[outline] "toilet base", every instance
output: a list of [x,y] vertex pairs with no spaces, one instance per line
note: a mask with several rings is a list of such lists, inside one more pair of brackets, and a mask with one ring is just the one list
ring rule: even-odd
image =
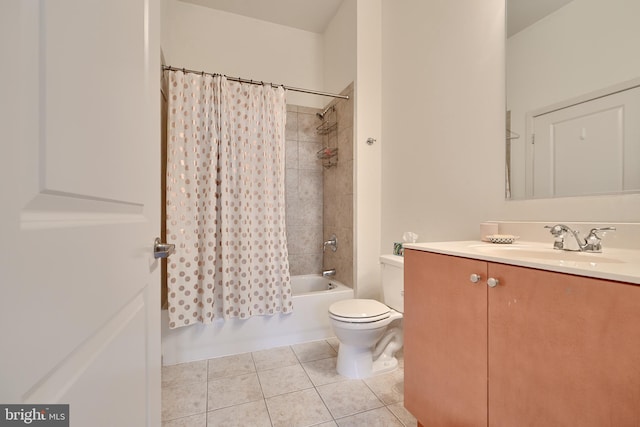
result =
[[372,361],[372,350],[360,347],[351,346],[341,343],[339,348],[336,369],[339,374],[348,378],[357,379],[367,378],[395,370],[398,366],[398,362],[396,358],[385,354],[381,354],[376,361]]
[[384,354],[382,354],[377,360],[373,362],[373,366],[372,375],[373,376],[393,371],[398,368],[399,364],[397,359],[394,356],[390,357]]

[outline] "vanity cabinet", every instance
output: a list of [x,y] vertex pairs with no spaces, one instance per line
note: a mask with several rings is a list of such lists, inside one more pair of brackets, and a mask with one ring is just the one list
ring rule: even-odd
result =
[[[405,304],[404,323],[405,345],[405,406],[418,419],[421,426],[616,426],[640,426],[640,287],[635,285],[408,249],[405,253]],[[492,288],[486,285],[488,278],[498,279],[498,285]],[[475,283],[470,279],[473,273],[480,277]]]

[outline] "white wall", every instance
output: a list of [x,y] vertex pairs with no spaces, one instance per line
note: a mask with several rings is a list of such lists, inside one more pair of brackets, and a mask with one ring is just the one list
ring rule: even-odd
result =
[[512,142],[512,194],[515,199],[524,197],[525,141],[525,116],[528,112],[614,85],[640,76],[640,57],[637,53],[640,36],[640,26],[637,21],[640,16],[640,2],[631,2],[624,0],[574,0],[569,4],[510,38],[507,43],[507,108],[511,110],[512,129],[522,137]]
[[[382,83],[382,53],[381,46],[382,0],[357,0],[357,19],[356,26],[357,32],[355,102],[355,117],[356,117],[354,142],[355,170],[355,239],[356,261],[355,265],[356,285],[356,295],[360,298],[376,298],[381,297],[379,256],[380,252],[381,204],[382,199],[381,188],[382,173],[381,166],[382,146],[383,142],[381,117],[382,107],[381,87]],[[373,138],[377,141],[372,145],[366,144],[367,138]]]
[[324,87],[327,92],[339,93],[350,84],[356,80],[356,75],[357,27],[356,23],[357,11],[357,0],[343,0],[339,9],[329,24],[323,35],[324,41],[324,67],[323,71],[324,79]]
[[404,230],[419,233],[419,241],[455,240],[477,238],[481,221],[497,217],[503,204],[504,185],[504,0],[487,0],[480,2],[473,0],[407,0],[400,2],[385,0],[382,12],[382,253],[390,253],[393,241],[400,241]]
[[160,43],[163,56],[166,56],[164,52],[169,44],[170,38],[171,40],[170,33],[170,17],[171,3],[176,0],[160,0]]
[[[201,70],[307,89],[323,90],[323,40],[322,35],[241,16],[174,0],[164,0],[164,24],[162,42],[166,63],[175,67]],[[326,98],[289,91],[287,95],[287,103],[315,107],[323,107],[327,102]]]

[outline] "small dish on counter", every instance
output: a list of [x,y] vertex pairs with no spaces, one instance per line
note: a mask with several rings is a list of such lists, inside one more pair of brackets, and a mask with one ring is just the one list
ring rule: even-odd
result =
[[491,235],[484,236],[489,242],[497,244],[511,244],[516,241],[519,237],[519,236],[510,235],[506,234],[495,234]]

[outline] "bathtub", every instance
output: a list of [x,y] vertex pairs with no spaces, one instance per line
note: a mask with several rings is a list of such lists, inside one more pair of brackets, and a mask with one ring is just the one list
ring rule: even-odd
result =
[[162,362],[164,366],[229,355],[250,352],[270,348],[329,338],[334,336],[328,316],[328,308],[333,302],[354,297],[353,290],[341,283],[318,275],[291,276],[294,312],[286,315],[262,316],[255,316],[245,320],[235,319],[225,320],[217,319],[210,325],[197,324],[169,330],[168,310],[162,310]]

